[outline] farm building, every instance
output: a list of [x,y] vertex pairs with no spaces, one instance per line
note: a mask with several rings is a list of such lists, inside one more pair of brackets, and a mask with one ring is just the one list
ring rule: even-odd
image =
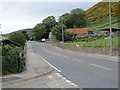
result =
[[77,35],[78,36],[88,35],[88,31],[89,30],[80,28],[78,29],[68,29],[64,30],[67,32],[71,32]]

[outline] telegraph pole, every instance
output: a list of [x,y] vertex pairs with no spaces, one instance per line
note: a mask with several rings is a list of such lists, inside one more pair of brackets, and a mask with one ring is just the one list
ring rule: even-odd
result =
[[[0,30],[0,32],[2,37],[2,32]],[[0,29],[1,29],[1,23],[0,25]]]
[[63,18],[61,18],[62,20],[62,41],[64,44],[64,36],[63,25]]
[[112,25],[111,22],[112,24],[111,15],[111,4],[110,0],[109,1],[109,21],[110,33],[110,54],[112,57]]
[[62,43],[64,43],[64,35],[63,24],[63,18],[59,16],[58,16],[62,21]]

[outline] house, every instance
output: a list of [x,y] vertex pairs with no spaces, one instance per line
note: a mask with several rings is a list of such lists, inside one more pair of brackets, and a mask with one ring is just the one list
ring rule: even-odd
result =
[[71,32],[77,35],[78,36],[88,35],[88,30],[86,29],[79,28],[77,29],[68,29],[64,30],[67,32]]
[[[110,32],[110,28],[104,28],[97,30],[98,32],[96,33],[101,34],[106,34],[104,35],[108,34],[108,36]],[[112,28],[112,32],[115,32],[120,31],[120,28]]]
[[92,31],[88,31],[88,35],[94,35],[94,32]]
[[4,45],[8,45],[13,46],[21,47],[21,45],[13,41],[6,39],[4,40],[0,40],[0,46]]

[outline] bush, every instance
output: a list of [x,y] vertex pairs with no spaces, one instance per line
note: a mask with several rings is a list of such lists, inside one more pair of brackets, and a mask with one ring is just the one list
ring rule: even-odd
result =
[[6,74],[20,72],[24,70],[25,64],[25,58],[24,57],[22,48],[18,47],[12,47],[8,45],[4,45],[6,46],[2,46],[2,74]]
[[9,35],[9,39],[24,46],[26,41],[26,38],[24,34],[20,32],[14,32],[10,34]]
[[109,35],[94,35],[90,36],[92,35],[86,35],[88,36],[75,37],[75,40],[78,41],[91,41],[99,39],[104,39],[105,37],[109,37]]

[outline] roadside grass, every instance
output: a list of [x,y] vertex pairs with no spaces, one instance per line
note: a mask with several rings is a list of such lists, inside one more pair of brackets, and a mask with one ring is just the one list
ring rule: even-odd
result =
[[[100,39],[98,40],[86,42],[84,41],[79,42],[65,43],[63,44],[66,45],[71,46],[75,46],[88,47],[105,47],[109,48],[110,46],[110,39]],[[118,41],[120,38],[120,37],[114,37],[116,38],[112,38],[113,46],[113,48],[118,48],[119,46],[119,41]]]

